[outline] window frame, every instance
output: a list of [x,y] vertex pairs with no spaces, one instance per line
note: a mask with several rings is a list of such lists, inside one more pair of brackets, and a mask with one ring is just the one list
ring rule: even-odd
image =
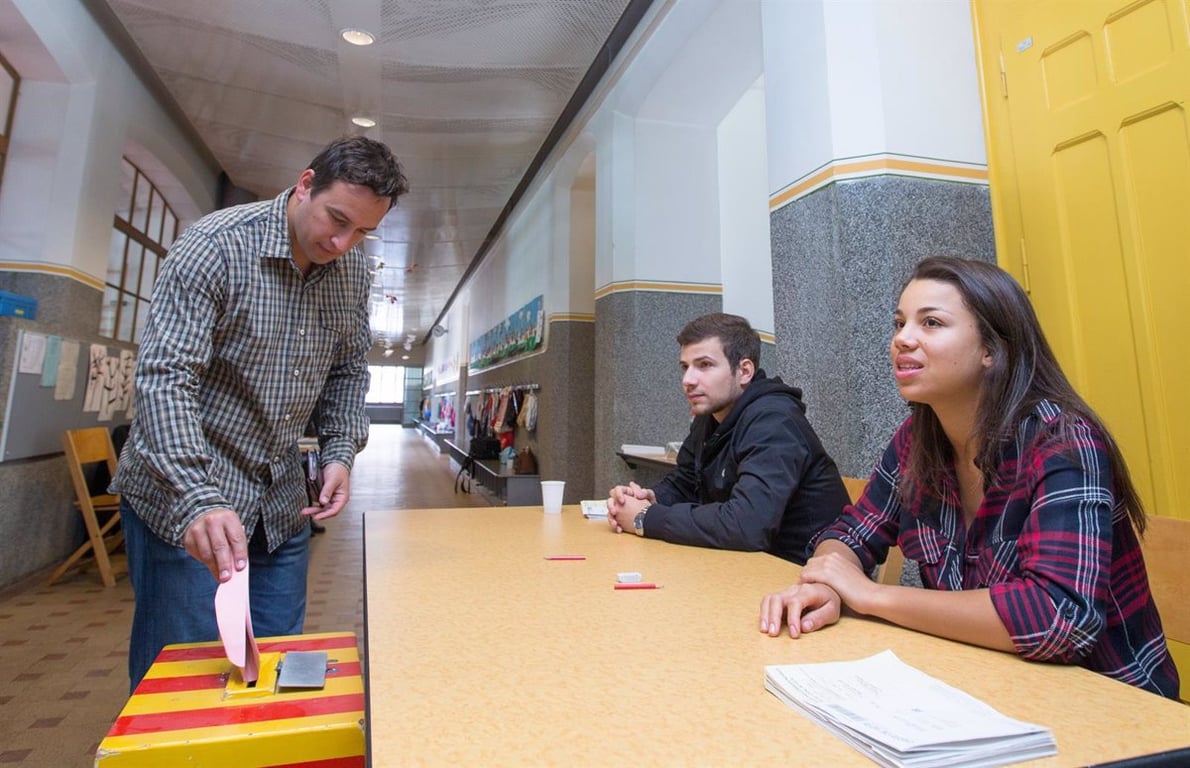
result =
[[3,55],[0,55],[0,65],[12,80],[11,94],[3,122],[3,132],[0,136],[0,187],[3,182],[3,174],[9,150],[11,134],[15,118],[15,111],[20,92],[21,78],[17,72]]
[[[171,245],[178,236],[179,220],[176,212],[160,190],[135,162],[126,156],[121,161],[133,170],[131,187],[127,201],[127,218],[121,215],[121,208],[113,215],[113,246],[109,251],[109,262],[105,280],[104,303],[101,312],[99,335],[124,342],[139,343],[147,313],[145,309],[151,299],[153,286]],[[114,269],[116,237],[123,237],[119,271]],[[140,253],[135,265],[135,275],[130,274],[130,255],[134,246],[139,247]],[[109,328],[103,313],[108,312],[108,295],[114,295],[115,300]],[[146,272],[153,276],[148,285],[144,279]],[[159,212],[155,222],[153,213],[156,206]],[[118,282],[111,282],[114,275]]]
[[[381,365],[369,363],[368,367],[371,375],[371,384],[365,399],[366,406],[388,406],[401,405],[405,402],[407,366]],[[381,400],[381,393],[373,394],[373,390],[379,379],[384,377],[383,371],[398,370],[402,371],[400,375],[392,374],[400,380],[394,383],[393,392],[383,394],[400,398],[396,400]]]

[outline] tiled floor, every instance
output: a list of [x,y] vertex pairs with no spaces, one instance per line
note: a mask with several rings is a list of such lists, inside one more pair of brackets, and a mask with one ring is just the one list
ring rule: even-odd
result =
[[[128,697],[127,647],[133,607],[132,593],[126,577],[121,577],[114,588],[104,590],[93,569],[71,575],[50,588],[43,585],[47,572],[0,593],[0,766],[18,765],[42,768],[68,768],[92,765],[95,750]],[[327,523],[328,532],[313,539],[306,632],[353,630],[363,637],[362,548],[362,521],[365,511],[405,508],[487,505],[482,495],[455,495],[449,460],[416,431],[388,425],[373,426],[369,446],[357,459],[351,500],[342,515]]]

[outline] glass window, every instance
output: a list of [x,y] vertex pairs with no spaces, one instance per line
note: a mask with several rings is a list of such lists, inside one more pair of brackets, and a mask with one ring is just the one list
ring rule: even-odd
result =
[[[144,254],[144,261],[142,266],[141,287],[140,295],[147,298],[151,298],[151,288],[155,283],[160,258],[156,253],[150,250],[146,250]],[[146,292],[143,286],[151,286]]]
[[148,312],[150,308],[150,302],[139,298],[137,302],[136,316],[133,341],[138,345],[141,341],[141,337],[148,318]]
[[178,221],[167,200],[138,167],[127,158],[123,158],[121,180],[122,195],[115,214],[106,280],[106,287],[100,321],[99,335],[119,340],[139,343],[148,314],[149,303],[161,263],[177,235]]
[[119,297],[119,290],[109,284],[105,288],[100,320],[99,335],[110,338],[115,336],[115,323],[117,304]]
[[151,197],[150,209],[148,227],[146,232],[150,238],[160,243],[163,239],[162,234],[162,226],[164,210],[164,199],[156,192]]
[[131,341],[133,336],[135,312],[135,297],[126,293],[122,293],[117,308],[117,334],[116,338],[123,340]]
[[147,220],[150,198],[152,191],[152,186],[144,176],[138,171],[134,185],[134,190],[132,214],[130,222],[135,229],[143,233],[148,233]]
[[122,286],[123,291],[134,296],[138,295],[142,264],[143,244],[136,242],[131,242],[127,250],[124,272],[124,282]]
[[161,245],[168,249],[172,244],[176,236],[177,220],[172,211],[168,207],[164,209],[163,223],[163,232],[161,241]]
[[118,229],[114,229],[111,241],[108,266],[105,279],[106,284],[119,285],[124,271],[124,260],[128,242],[128,236]]
[[405,368],[401,366],[369,366],[371,377],[370,387],[366,399],[367,404],[401,404],[404,400],[404,394]]
[[122,193],[116,213],[116,217],[125,221],[131,221],[130,208],[137,171],[135,167],[126,158],[122,158],[122,168],[121,189]]

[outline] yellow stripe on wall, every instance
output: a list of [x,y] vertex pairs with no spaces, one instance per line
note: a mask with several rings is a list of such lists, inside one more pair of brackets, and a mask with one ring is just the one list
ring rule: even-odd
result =
[[94,288],[101,290],[105,288],[105,282],[71,267],[46,263],[24,262],[6,262],[0,261],[0,271],[27,272],[64,276],[76,280]]
[[[548,316],[549,322],[561,321],[594,323],[596,319],[595,314],[572,314],[558,313]],[[774,333],[766,331],[757,330],[759,338],[763,342],[774,344],[776,343],[776,338]]]
[[599,299],[613,294],[626,292],[641,291],[698,294],[707,295],[722,295],[722,284],[704,284],[650,281],[624,281],[609,284],[597,289],[594,298]]
[[877,155],[858,158],[849,158],[832,161],[825,166],[806,175],[770,197],[770,211],[775,210],[827,184],[837,181],[883,175],[898,175],[987,185],[988,173],[986,165],[950,162],[933,159],[891,155]]

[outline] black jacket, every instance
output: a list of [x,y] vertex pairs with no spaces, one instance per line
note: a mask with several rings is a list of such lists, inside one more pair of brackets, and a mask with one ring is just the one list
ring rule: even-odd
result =
[[657,500],[644,517],[644,535],[676,543],[736,550],[765,551],[802,565],[806,561],[810,537],[836,519],[849,499],[837,468],[806,419],[800,390],[758,371],[720,426],[710,414],[696,417],[678,455],[677,468],[653,488]]

